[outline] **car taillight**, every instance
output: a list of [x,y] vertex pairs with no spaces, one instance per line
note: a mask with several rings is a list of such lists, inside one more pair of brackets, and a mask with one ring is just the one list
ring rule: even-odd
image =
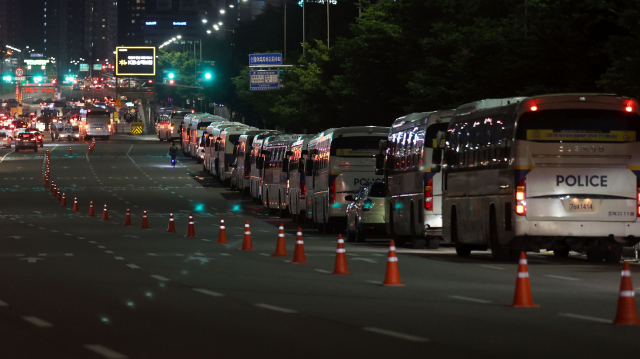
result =
[[429,179],[427,184],[424,188],[424,201],[425,209],[429,211],[433,211],[433,178],[432,178],[430,179]]
[[336,201],[336,192],[335,179],[330,183],[329,188],[329,203],[335,203]]
[[516,206],[516,213],[519,215],[526,215],[526,177],[519,182],[517,187],[516,190],[515,198]]
[[306,185],[305,180],[301,180],[300,183],[300,189],[299,198],[301,199],[305,199],[306,197]]

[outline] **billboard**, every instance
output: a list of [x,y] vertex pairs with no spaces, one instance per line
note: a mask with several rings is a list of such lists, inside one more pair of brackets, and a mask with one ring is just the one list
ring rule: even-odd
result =
[[156,70],[156,47],[117,47],[115,60],[116,64],[116,76],[155,76]]

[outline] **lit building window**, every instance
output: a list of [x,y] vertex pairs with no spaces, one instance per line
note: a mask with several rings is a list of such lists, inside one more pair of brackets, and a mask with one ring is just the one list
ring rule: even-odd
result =
[[130,21],[132,22],[130,23],[135,23],[135,19],[134,19]]

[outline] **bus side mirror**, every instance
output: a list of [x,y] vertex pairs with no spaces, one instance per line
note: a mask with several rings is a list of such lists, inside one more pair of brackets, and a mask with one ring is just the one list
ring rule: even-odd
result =
[[289,172],[289,160],[288,158],[284,158],[282,161],[282,172],[286,173]]
[[310,159],[309,158],[306,162],[305,169],[305,174],[309,176],[311,176],[313,173],[313,161]]

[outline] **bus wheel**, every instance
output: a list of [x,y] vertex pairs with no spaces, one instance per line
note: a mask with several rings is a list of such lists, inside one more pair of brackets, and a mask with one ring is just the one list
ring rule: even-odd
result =
[[362,223],[358,221],[356,221],[355,227],[356,231],[355,235],[357,243],[358,242],[363,242],[366,240],[366,236],[365,229]]
[[351,230],[351,226],[349,225],[349,221],[347,216],[346,236],[348,242],[354,242],[356,238],[356,234]]
[[470,256],[471,252],[471,247],[467,246],[469,245],[460,244],[456,244],[455,248],[457,256],[462,257],[466,257]]
[[617,263],[621,261],[621,260],[623,249],[622,247],[617,247],[615,248],[606,250],[605,257],[605,262],[610,263]]
[[305,212],[301,211],[297,216],[297,222],[301,224],[305,223],[306,221],[306,216]]
[[426,245],[427,242],[425,238],[420,238],[416,235],[415,226],[414,211],[413,202],[411,205],[410,229],[412,245],[412,248],[417,249],[423,249],[427,246]]
[[283,208],[281,207],[283,207],[281,197],[279,194],[278,201],[278,208],[277,210],[279,219],[280,218],[284,218],[285,216],[285,212]]
[[599,248],[595,248],[593,249],[589,249],[586,254],[587,256],[587,260],[590,262],[599,263],[597,262],[602,262],[605,258],[606,254],[606,250],[604,249]]
[[554,249],[553,252],[554,256],[557,257],[566,258],[569,256],[570,248],[569,246],[565,246],[567,247],[558,248]]

